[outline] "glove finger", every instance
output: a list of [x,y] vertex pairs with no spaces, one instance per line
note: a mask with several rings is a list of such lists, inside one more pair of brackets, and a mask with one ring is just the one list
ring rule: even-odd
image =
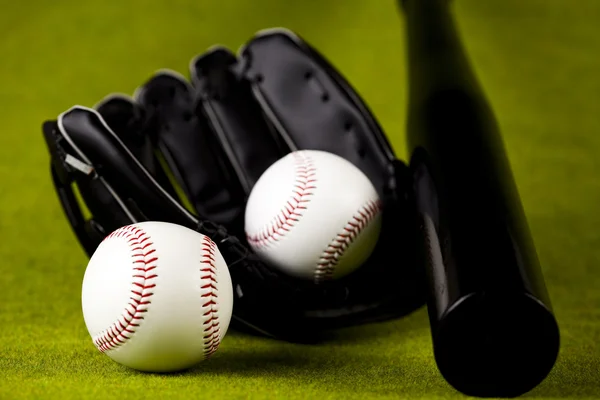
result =
[[147,220],[168,221],[190,227],[195,227],[197,220],[171,196],[156,180],[109,127],[98,112],[90,108],[75,106],[60,115],[57,120],[58,133],[69,145],[71,165],[76,165],[106,190],[132,222]]
[[212,134],[206,120],[195,113],[196,101],[191,85],[185,78],[174,72],[163,70],[158,72],[136,91],[134,98],[150,115],[152,130],[156,138],[156,148],[164,160],[163,166],[174,179],[195,212],[203,218],[222,224],[229,225],[242,217],[244,196],[240,192],[240,186],[220,145]]
[[98,111],[107,124],[119,138],[125,142],[130,141],[135,143],[141,141],[143,126],[144,110],[128,96],[119,94],[112,94],[99,101],[93,108]]
[[290,146],[278,135],[274,134],[274,129],[268,125],[261,108],[252,94],[252,88],[248,81],[239,77],[237,71],[240,67],[236,55],[224,47],[216,46],[192,60],[190,64],[191,80],[201,101],[199,111],[207,120],[212,132],[224,151],[246,195],[248,195],[258,179],[267,168],[281,157],[290,152]]
[[128,96],[117,94],[113,94],[108,96],[94,106],[108,126],[122,141],[131,152],[170,195],[177,197],[176,193],[168,177],[159,162],[154,151],[153,138],[148,134],[146,114],[141,106],[137,104]]
[[338,155],[352,162],[369,177],[381,195],[389,184],[389,179],[392,174],[391,164],[395,157],[390,145],[377,122],[357,93],[333,66],[313,48],[294,33],[283,29],[272,29],[259,32],[240,51],[239,56],[244,62],[243,75],[252,82],[254,92],[267,117],[278,128],[277,132],[298,149],[313,149],[327,151]]
[[70,137],[65,137],[58,128],[57,121],[46,121],[43,126],[44,137],[51,155],[52,164],[51,169],[51,174],[55,189],[66,216],[79,240],[87,253],[90,257],[107,234],[122,226],[132,223],[130,216],[113,197],[107,187],[94,175],[92,170],[78,159],[74,157],[75,151]]

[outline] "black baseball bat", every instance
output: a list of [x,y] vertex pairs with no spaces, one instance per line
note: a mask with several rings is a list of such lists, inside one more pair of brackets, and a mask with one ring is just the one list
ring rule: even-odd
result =
[[451,12],[451,0],[399,0],[405,19],[409,86],[407,136],[421,242],[429,289],[428,308],[435,359],[442,376],[456,389],[468,395],[480,397],[514,397],[530,391],[545,379],[555,363],[559,352],[559,328],[553,312],[534,245],[496,119],[472,68]]

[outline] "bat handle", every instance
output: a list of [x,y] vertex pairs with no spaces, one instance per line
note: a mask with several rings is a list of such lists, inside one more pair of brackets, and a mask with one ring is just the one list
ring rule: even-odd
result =
[[427,273],[429,290],[428,307],[435,358],[440,372],[453,387],[468,395],[483,397],[511,397],[520,395],[536,387],[552,369],[559,352],[559,329],[554,316],[533,242],[495,118],[471,67],[451,15],[449,0],[405,0],[401,3],[406,19],[409,73],[409,102],[407,136],[411,157],[415,202],[420,220],[421,252]]

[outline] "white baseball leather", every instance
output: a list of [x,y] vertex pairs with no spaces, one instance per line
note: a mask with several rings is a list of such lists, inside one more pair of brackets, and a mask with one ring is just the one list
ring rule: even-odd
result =
[[121,228],[109,235],[99,246],[91,258],[85,272],[82,288],[82,307],[85,323],[96,347],[114,360],[128,367],[143,371],[166,372],[186,369],[212,355],[217,349],[228,328],[232,314],[233,298],[231,278],[226,264],[215,243],[209,238],[190,229],[174,224],[159,222],[144,222]]
[[350,162],[329,152],[310,150],[303,150],[288,154],[270,166],[258,180],[249,197],[245,213],[245,230],[249,244],[267,263],[290,275],[300,278],[313,280],[317,283],[345,276],[360,266],[372,252],[379,236],[381,221],[380,202],[377,192],[366,175]]

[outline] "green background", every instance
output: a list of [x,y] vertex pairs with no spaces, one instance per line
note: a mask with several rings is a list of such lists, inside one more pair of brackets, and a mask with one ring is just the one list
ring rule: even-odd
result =
[[[218,42],[235,50],[257,30],[280,25],[296,31],[326,55],[354,85],[379,118],[400,157],[406,158],[404,143],[406,94],[404,26],[393,0],[217,1],[168,0],[38,1],[2,3],[0,11],[0,309],[0,398],[165,398],[369,398],[463,398],[443,380],[434,363],[425,308],[401,320],[343,330],[321,345],[303,346],[249,337],[230,331],[214,358],[189,372],[172,376],[148,375],[126,370],[95,350],[84,326],[80,306],[80,290],[86,259],[67,224],[50,183],[47,155],[39,125],[76,103],[91,106],[110,91],[130,93],[158,68],[169,68],[185,73],[190,58]],[[476,70],[498,116],[563,336],[559,360],[547,380],[524,397],[535,398],[598,398],[600,394],[600,274],[597,267],[600,260],[600,180],[598,176],[600,148],[600,1],[592,0],[456,0],[455,15]]]

